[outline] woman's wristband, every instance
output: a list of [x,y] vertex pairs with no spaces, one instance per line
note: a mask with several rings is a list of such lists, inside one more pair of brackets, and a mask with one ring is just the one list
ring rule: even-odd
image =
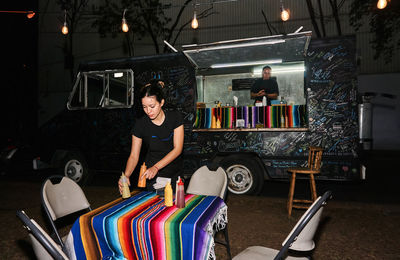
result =
[[159,168],[155,165],[152,166],[155,167],[157,171],[158,172],[159,172]]

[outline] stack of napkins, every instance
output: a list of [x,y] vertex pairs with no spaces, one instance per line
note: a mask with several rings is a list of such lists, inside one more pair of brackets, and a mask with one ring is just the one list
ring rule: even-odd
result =
[[161,189],[165,187],[168,182],[171,182],[171,178],[159,177],[156,178],[156,182],[157,183],[153,184],[154,189]]

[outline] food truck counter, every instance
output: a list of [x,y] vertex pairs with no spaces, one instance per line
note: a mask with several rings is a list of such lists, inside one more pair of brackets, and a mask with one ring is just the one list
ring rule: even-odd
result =
[[[193,127],[194,131],[308,131],[307,105],[304,80],[305,76],[305,69],[304,56],[310,40],[311,31],[293,35],[281,35],[270,37],[262,37],[206,44],[183,46],[184,53],[196,68],[197,104],[196,118]],[[279,91],[277,99],[271,101],[270,105],[257,106],[250,95],[252,87],[257,79],[261,79],[263,68],[266,64],[271,67],[271,79],[277,83]]]

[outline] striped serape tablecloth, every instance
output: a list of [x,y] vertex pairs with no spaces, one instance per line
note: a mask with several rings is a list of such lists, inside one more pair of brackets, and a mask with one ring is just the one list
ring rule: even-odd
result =
[[66,248],[71,259],[185,259],[215,259],[214,248],[214,232],[224,228],[227,222],[227,207],[222,199],[218,197],[186,194],[185,198],[186,204],[185,208],[180,209],[175,206],[165,207],[163,198],[161,198],[154,192],[133,192],[131,198],[124,200],[118,199],[83,215],[73,224],[66,241]]

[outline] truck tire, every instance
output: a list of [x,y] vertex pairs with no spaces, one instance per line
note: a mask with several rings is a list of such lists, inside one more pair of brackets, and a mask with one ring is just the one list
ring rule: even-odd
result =
[[88,166],[84,158],[80,153],[76,152],[68,152],[61,162],[60,165],[59,169],[60,173],[61,174],[70,178],[80,185],[82,185],[87,184],[90,176],[90,174]]
[[231,193],[238,194],[258,194],[261,190],[263,186],[264,180],[262,172],[257,163],[254,159],[248,158],[230,157],[222,162],[223,167],[227,173],[228,179],[228,189]]

